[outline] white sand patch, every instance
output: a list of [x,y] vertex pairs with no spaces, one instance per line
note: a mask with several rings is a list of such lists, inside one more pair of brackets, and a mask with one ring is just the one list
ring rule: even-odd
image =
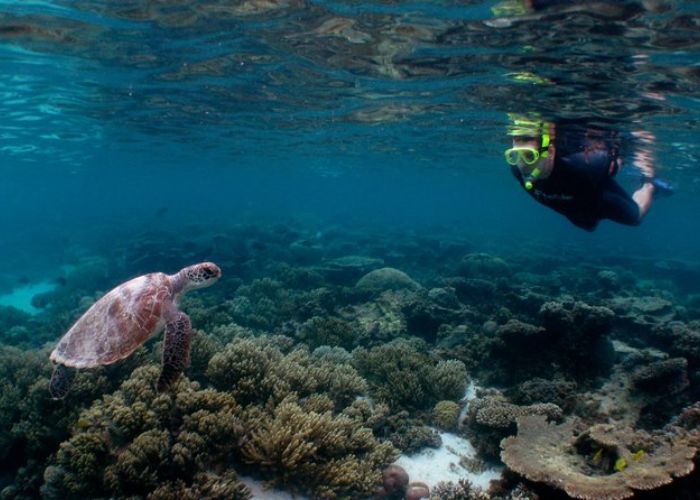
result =
[[262,482],[256,480],[249,477],[239,477],[239,480],[245,484],[251,491],[253,496],[252,498],[256,500],[308,500],[307,497],[296,495],[283,491],[265,488]]
[[31,283],[14,289],[8,293],[0,296],[0,305],[5,306],[11,306],[31,314],[35,314],[41,311],[32,305],[32,298],[36,295],[54,290],[56,285],[46,281],[36,283]]
[[[438,449],[427,449],[417,454],[401,456],[396,463],[404,468],[408,473],[411,481],[422,481],[432,488],[442,481],[449,481],[456,482],[460,479],[467,479],[474,485],[487,490],[492,479],[501,479],[502,467],[495,467],[489,468],[479,473],[471,472],[459,463],[461,458],[473,459],[476,455],[476,451],[470,442],[466,439],[451,433],[440,433],[443,445]],[[476,398],[476,394],[479,387],[472,379],[467,388],[462,401],[466,403],[459,416],[459,422],[463,421],[468,410],[469,402]]]
[[422,481],[432,488],[442,481],[449,481],[456,482],[460,479],[467,479],[474,485],[488,490],[490,480],[501,478],[502,468],[489,468],[479,473],[470,472],[460,464],[460,457],[474,458],[476,453],[473,447],[469,441],[456,435],[448,433],[440,433],[443,445],[438,449],[428,449],[414,455],[403,455],[395,462],[408,472],[410,481]]

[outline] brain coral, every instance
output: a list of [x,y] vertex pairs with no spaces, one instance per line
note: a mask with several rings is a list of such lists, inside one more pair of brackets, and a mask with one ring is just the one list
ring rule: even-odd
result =
[[610,425],[596,425],[586,429],[578,420],[570,419],[559,425],[548,424],[544,416],[530,415],[518,418],[518,436],[505,438],[501,444],[501,458],[510,469],[531,480],[563,489],[570,497],[584,499],[621,499],[633,497],[635,491],[652,490],[670,483],[676,478],[688,475],[694,468],[693,459],[697,448],[687,445],[686,436],[682,433],[667,437],[661,435],[653,436],[626,428],[616,428]]

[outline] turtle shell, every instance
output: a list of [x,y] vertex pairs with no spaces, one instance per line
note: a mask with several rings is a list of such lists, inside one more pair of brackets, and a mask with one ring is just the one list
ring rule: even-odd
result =
[[101,298],[86,311],[60,340],[50,356],[51,361],[75,368],[87,368],[113,363],[128,356],[148,339],[162,330],[165,323],[164,315],[174,307],[173,302],[171,280],[165,273],[152,273],[135,278],[116,287]]

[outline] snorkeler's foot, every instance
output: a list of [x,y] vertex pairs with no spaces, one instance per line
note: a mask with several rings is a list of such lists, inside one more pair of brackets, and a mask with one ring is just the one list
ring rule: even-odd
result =
[[650,181],[654,187],[654,197],[663,197],[672,195],[674,193],[674,189],[672,185],[667,181],[658,177],[650,178]]

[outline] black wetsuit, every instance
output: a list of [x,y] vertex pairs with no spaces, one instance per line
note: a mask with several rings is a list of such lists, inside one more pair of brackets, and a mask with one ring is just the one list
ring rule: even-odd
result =
[[[556,149],[554,166],[548,178],[536,180],[532,189],[528,193],[539,202],[566,216],[573,224],[588,231],[593,231],[602,219],[609,219],[622,224],[637,225],[640,221],[639,207],[629,194],[613,179],[618,170],[618,149],[615,143],[614,134],[608,133],[603,134],[584,129],[558,127],[555,141]],[[523,177],[517,167],[512,167],[513,174],[524,187]]]

